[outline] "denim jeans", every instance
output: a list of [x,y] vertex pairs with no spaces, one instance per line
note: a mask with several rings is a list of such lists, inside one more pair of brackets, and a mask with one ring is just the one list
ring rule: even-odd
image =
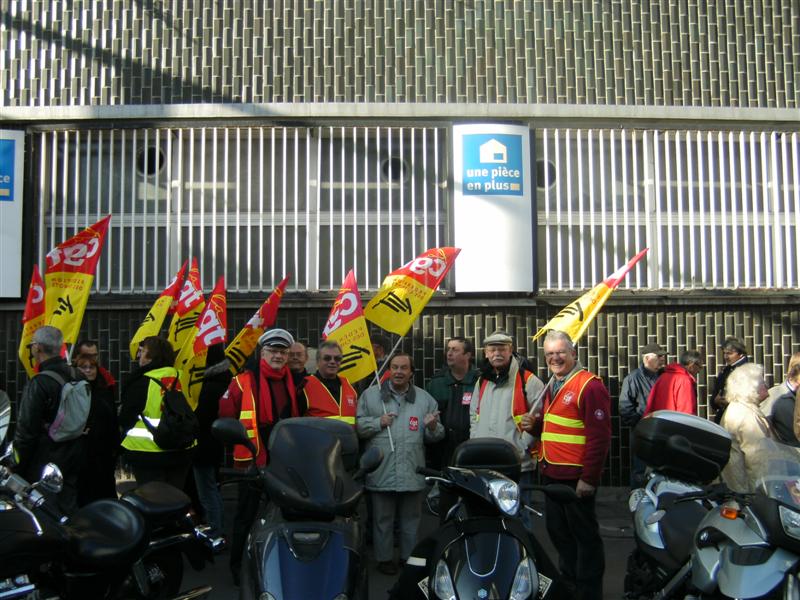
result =
[[204,510],[206,519],[211,528],[213,534],[218,535],[223,532],[224,518],[224,510],[222,498],[216,479],[216,467],[209,465],[194,465],[193,469],[196,486],[199,498]]

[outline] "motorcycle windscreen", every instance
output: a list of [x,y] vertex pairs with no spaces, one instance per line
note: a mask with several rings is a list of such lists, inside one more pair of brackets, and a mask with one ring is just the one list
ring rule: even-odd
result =
[[283,535],[271,536],[262,556],[260,591],[270,593],[278,600],[288,600],[298,598],[332,598],[341,593],[349,593],[355,579],[350,572],[355,563],[352,550],[345,542],[345,536],[335,532],[321,531],[288,531]]
[[458,598],[508,598],[520,560],[526,555],[524,548],[514,536],[488,532],[472,534],[450,545],[444,555],[451,574]]

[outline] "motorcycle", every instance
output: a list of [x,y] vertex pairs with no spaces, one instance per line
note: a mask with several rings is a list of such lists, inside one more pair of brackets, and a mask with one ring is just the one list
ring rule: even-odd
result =
[[[439,507],[444,513],[443,524],[433,535],[419,542],[404,566],[399,579],[390,596],[397,599],[430,598],[453,600],[461,598],[504,598],[513,600],[560,598],[564,593],[557,569],[533,536],[523,525],[519,516],[522,510],[533,510],[520,504],[520,462],[515,447],[505,440],[493,438],[474,438],[464,442],[455,449],[450,465],[441,471],[421,467],[416,471],[426,476],[427,483],[438,483],[442,489],[442,499],[451,496],[456,500],[450,507],[441,499]],[[552,484],[547,486],[530,486],[564,502],[578,499],[573,489],[565,485]]]
[[[267,447],[270,459],[268,467],[236,473],[239,478],[259,480],[270,501],[252,527],[242,563],[240,599],[266,598],[281,600],[323,598],[367,598],[368,586],[364,557],[365,537],[355,509],[363,494],[363,485],[358,481],[378,467],[383,457],[379,448],[370,448],[358,461],[358,439],[352,426],[337,420],[311,417],[298,417],[279,421],[272,430]],[[227,445],[242,444],[250,450],[255,464],[256,449],[238,420],[223,417],[212,424],[212,434]]]
[[[40,481],[31,484],[13,471],[13,446],[9,444],[0,462],[0,600],[49,598],[58,599],[174,598],[180,600],[206,598],[212,589],[206,585],[175,596],[183,571],[175,571],[176,558],[182,561],[179,551],[203,544],[211,550],[211,542],[203,538],[205,532],[200,529],[189,531],[189,524],[172,525],[180,515],[185,515],[189,500],[182,492],[163,484],[130,492],[125,500],[98,500],[65,517],[53,507],[52,496],[61,492],[63,480],[60,470],[53,464],[46,465]],[[190,552],[194,565],[201,565],[195,550]],[[0,440],[4,440],[6,431],[1,430]]]
[[709,595],[739,598],[773,597],[795,600],[800,598],[800,582],[798,574],[800,563],[800,466],[796,462],[770,461],[767,475],[760,479],[755,493],[744,494],[725,489],[717,491],[720,500],[718,508],[709,512],[702,521],[694,538],[695,546],[692,555],[692,584],[704,596]]
[[634,429],[633,451],[650,467],[645,486],[632,491],[629,500],[629,509],[632,514],[636,547],[628,558],[624,587],[626,599],[682,597],[691,590],[693,539],[699,525],[717,503],[719,487],[705,487],[717,477],[728,460],[732,438],[725,429],[703,418],[674,411],[656,411],[641,420]]

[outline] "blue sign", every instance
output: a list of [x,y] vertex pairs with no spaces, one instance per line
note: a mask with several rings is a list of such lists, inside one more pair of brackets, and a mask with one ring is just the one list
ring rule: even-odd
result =
[[15,160],[15,140],[9,140],[0,140],[0,202],[13,202],[14,198],[14,182]]
[[485,195],[523,196],[523,169],[522,136],[513,134],[464,134],[463,139],[463,166],[462,191],[463,195]]

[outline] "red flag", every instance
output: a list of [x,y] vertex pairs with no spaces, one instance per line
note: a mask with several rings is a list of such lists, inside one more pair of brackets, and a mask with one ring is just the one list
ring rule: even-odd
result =
[[35,331],[44,324],[45,310],[45,288],[39,270],[38,265],[34,264],[33,271],[22,319],[23,328],[18,355],[29,377],[33,377],[36,371],[33,359],[29,346]]
[[192,257],[192,262],[188,277],[182,287],[178,303],[173,315],[168,334],[168,339],[175,350],[180,352],[205,305],[205,299],[203,295],[197,259]]

